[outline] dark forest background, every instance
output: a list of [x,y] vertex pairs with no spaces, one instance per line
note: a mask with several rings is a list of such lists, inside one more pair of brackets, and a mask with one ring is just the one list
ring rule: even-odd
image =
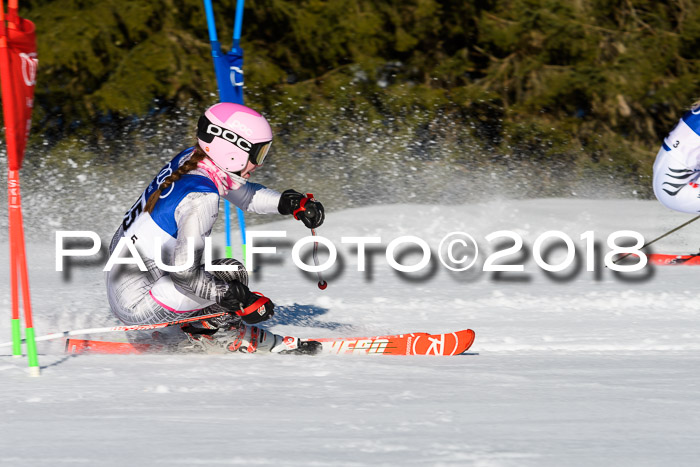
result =
[[[245,52],[246,103],[269,116],[278,136],[274,147],[312,152],[313,157],[327,157],[340,139],[400,138],[412,141],[417,158],[436,159],[444,148],[449,148],[452,167],[500,166],[506,170],[526,165],[544,168],[555,177],[586,173],[637,184],[646,195],[653,159],[662,139],[688,107],[700,97],[700,6],[693,0],[441,0],[247,0],[241,43]],[[37,24],[39,69],[32,139],[48,149],[78,141],[100,146],[135,131],[149,118],[167,123],[175,115],[195,113],[216,100],[216,88],[203,5],[199,0],[37,0],[20,2],[21,14]],[[219,38],[225,47],[231,43],[235,0],[214,2]]]

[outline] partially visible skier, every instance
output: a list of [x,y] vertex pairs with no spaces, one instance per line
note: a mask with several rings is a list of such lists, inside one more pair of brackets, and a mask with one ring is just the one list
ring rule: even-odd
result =
[[[163,167],[125,216],[110,245],[111,254],[122,241],[119,249],[121,256],[130,257],[125,241],[136,247],[148,270],[143,272],[135,264],[117,264],[106,276],[109,301],[113,313],[125,324],[155,324],[201,315],[226,312],[225,316],[194,322],[181,328],[187,338],[183,347],[212,352],[242,351],[255,352],[315,353],[320,344],[273,334],[254,325],[273,317],[274,305],[266,296],[249,291],[248,275],[241,263],[232,259],[219,259],[211,262],[221,269],[228,267],[229,271],[206,271],[202,262],[205,243],[218,216],[219,201],[222,196],[242,209],[253,213],[293,215],[311,229],[323,224],[324,209],[321,203],[292,189],[281,193],[248,181],[254,171],[263,164],[272,142],[272,132],[266,118],[246,106],[230,103],[219,103],[207,109],[198,121],[196,145],[184,150]],[[156,256],[159,252],[162,264],[170,267],[160,269],[156,264]],[[186,269],[176,272],[172,268],[190,264]]]
[[671,209],[688,213],[700,213],[700,101],[695,103],[666,137],[657,155],[653,168],[653,188],[656,196],[662,204]]

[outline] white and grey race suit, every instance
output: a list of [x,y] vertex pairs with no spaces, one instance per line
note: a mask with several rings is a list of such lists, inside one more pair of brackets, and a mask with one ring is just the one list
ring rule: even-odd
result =
[[[105,275],[111,311],[125,324],[155,324],[222,310],[215,303],[228,289],[226,282],[212,273],[205,271],[202,264],[205,242],[218,216],[219,200],[221,195],[243,210],[260,214],[277,213],[281,194],[262,185],[249,182],[234,190],[226,190],[211,175],[210,171],[199,168],[187,173],[164,190],[151,213],[145,212],[145,205],[151,193],[172,173],[192,155],[194,148],[187,148],[165,165],[125,216],[110,245],[110,255],[121,241],[133,243],[148,270],[142,272],[136,264],[117,264]],[[188,264],[188,240],[195,259],[191,266],[179,272],[168,272],[156,266],[156,254],[160,253],[161,264],[168,266],[180,266]],[[127,247],[120,248],[120,257],[132,257]]]

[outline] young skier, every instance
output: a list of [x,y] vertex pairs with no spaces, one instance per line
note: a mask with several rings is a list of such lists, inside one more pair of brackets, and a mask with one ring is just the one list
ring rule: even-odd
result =
[[653,188],[656,196],[662,204],[671,209],[688,213],[700,213],[700,102],[696,102],[692,107],[682,118],[665,139],[657,155],[653,168]]
[[117,264],[106,275],[109,302],[113,313],[126,324],[155,324],[201,315],[226,312],[224,316],[195,322],[182,327],[187,339],[181,347],[210,352],[244,351],[253,352],[315,353],[320,344],[313,342],[302,342],[297,338],[279,336],[253,325],[269,319],[274,315],[274,305],[268,298],[249,290],[247,272],[238,261],[230,259],[213,260],[211,270],[228,267],[228,271],[206,271],[202,261],[205,243],[218,216],[219,198],[224,197],[243,210],[263,214],[276,213],[295,216],[309,228],[316,228],[324,222],[323,204],[291,189],[281,193],[248,181],[252,173],[263,164],[272,142],[271,128],[264,117],[248,107],[231,103],[219,103],[206,110],[199,120],[197,130],[197,144],[183,151],[165,165],[125,216],[110,245],[110,254],[118,249],[121,256],[129,257],[127,241],[136,248],[147,269],[143,272],[136,264]]

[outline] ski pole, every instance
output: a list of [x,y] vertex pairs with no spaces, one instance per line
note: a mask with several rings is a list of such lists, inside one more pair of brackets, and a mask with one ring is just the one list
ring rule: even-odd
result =
[[[324,290],[326,289],[328,284],[323,278],[320,271],[317,271],[318,279],[319,279],[318,284],[319,289]],[[319,266],[318,253],[318,242],[315,240],[313,250],[313,258],[314,262],[317,267]],[[316,235],[315,229],[311,229],[312,236],[316,236]]]
[[[54,333],[34,338],[37,341],[43,341],[78,335],[95,334],[124,331],[130,331],[151,330],[158,329],[174,325],[213,318],[223,316],[228,312],[220,312],[206,315],[201,315],[168,322],[152,324],[117,326],[112,327],[92,328]],[[0,347],[11,346],[12,342],[0,343]]]
[[[669,231],[654,239],[644,244],[640,249],[640,250],[673,233],[688,225],[696,220],[700,219],[700,215],[699,215]],[[628,253],[613,261],[613,265],[625,258],[631,255],[633,253]]]

